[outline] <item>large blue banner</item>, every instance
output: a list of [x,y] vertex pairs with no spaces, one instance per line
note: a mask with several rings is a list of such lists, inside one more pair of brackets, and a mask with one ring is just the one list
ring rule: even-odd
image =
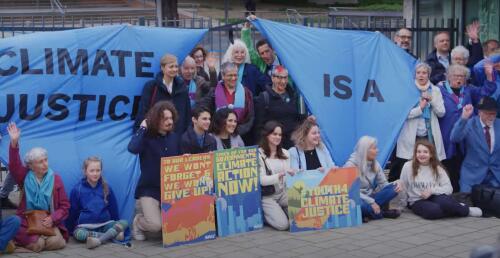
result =
[[413,68],[416,60],[397,46],[381,33],[375,32],[338,30],[314,28],[280,23],[259,19],[252,22],[271,44],[282,62],[289,70],[290,74],[303,96],[312,114],[316,116],[324,140],[337,164],[342,165],[348,158],[359,138],[365,134],[378,138],[379,162],[383,164],[389,156],[400,129],[409,111],[418,102],[418,92],[414,84]]
[[127,146],[132,134],[133,121],[136,113],[143,85],[159,71],[159,59],[166,53],[175,54],[181,61],[204,35],[207,30],[192,30],[170,29],[119,25],[55,32],[34,33],[0,40],[0,131],[3,138],[0,142],[0,156],[4,162],[8,160],[8,149],[9,139],[6,128],[8,122],[15,122],[22,131],[20,143],[21,155],[36,145],[48,149],[50,167],[62,176],[68,194],[78,179],[82,177],[82,161],[89,156],[100,156],[103,160],[103,175],[114,189],[122,218],[130,219],[134,211],[134,193],[137,180],[140,172],[138,158],[127,151]]

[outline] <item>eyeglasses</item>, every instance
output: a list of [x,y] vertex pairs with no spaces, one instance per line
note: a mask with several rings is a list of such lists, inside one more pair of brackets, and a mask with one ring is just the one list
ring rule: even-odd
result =
[[452,77],[459,78],[464,78],[467,76],[460,74],[453,74]]
[[288,78],[288,76],[284,76],[274,75],[272,76],[278,79],[282,79],[283,80]]

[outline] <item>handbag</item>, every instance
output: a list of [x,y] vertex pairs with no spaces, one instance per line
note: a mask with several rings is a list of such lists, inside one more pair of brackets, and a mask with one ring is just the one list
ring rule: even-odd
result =
[[[276,192],[275,187],[274,185],[268,185],[266,186],[261,186],[261,195],[264,196],[268,196],[272,195]],[[265,165],[266,175],[270,176],[272,173],[268,167],[266,163],[266,159],[263,159],[264,167]]]
[[47,227],[42,224],[43,219],[50,215],[48,211],[42,210],[29,210],[31,211],[27,211],[23,214],[26,216],[27,220],[28,227],[27,232],[28,234],[32,234],[48,236],[54,236],[56,235],[54,229],[54,227]]
[[483,216],[487,217],[492,216],[496,216],[494,217],[500,218],[500,188],[493,187],[479,184],[472,186],[471,197],[472,203],[473,201],[474,206],[479,207],[483,212]]

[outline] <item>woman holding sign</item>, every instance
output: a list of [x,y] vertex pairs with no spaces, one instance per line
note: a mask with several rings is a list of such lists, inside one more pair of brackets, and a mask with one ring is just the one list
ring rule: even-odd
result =
[[327,172],[328,169],[336,167],[327,148],[322,141],[318,125],[312,119],[307,119],[292,133],[292,140],[295,144],[295,147],[290,148],[288,151],[290,154],[291,167],[300,171],[307,170],[314,170],[316,169],[322,172]]
[[282,125],[275,121],[269,121],[264,125],[259,151],[259,162],[262,198],[262,204],[265,220],[269,225],[278,230],[288,230],[289,224],[287,214],[288,201],[285,183],[285,177],[287,173],[294,174],[290,166],[290,161],[288,152],[282,148]]
[[233,148],[244,147],[245,145],[241,137],[238,133],[237,127],[238,125],[236,112],[232,109],[226,108],[222,108],[217,111],[214,116],[212,127],[212,131],[216,140],[217,146],[217,150],[229,149]]
[[174,124],[177,119],[177,112],[173,104],[168,101],[160,101],[155,104],[148,113],[145,120],[142,121],[140,128],[132,138],[128,146],[128,151],[134,154],[139,154],[141,171],[140,178],[135,193],[135,198],[139,200],[140,205],[142,209],[142,214],[137,214],[133,221],[133,236],[135,240],[145,241],[144,231],[151,232],[161,232],[162,226],[160,205],[161,183],[160,170],[161,158],[180,155],[179,137],[174,131]]
[[396,218],[400,216],[399,210],[393,210],[383,209],[384,206],[388,205],[391,200],[396,197],[401,190],[401,185],[399,180],[392,183],[388,183],[382,168],[376,158],[378,153],[377,142],[375,138],[368,136],[364,136],[359,139],[353,152],[344,167],[355,167],[359,170],[360,186],[360,197],[362,202],[361,206],[363,219],[366,223],[370,219],[392,218]]

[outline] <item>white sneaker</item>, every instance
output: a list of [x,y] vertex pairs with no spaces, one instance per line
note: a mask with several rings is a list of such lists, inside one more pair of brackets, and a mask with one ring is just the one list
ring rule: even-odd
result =
[[137,214],[134,218],[133,222],[132,233],[134,239],[138,241],[142,241],[146,240],[146,236],[145,236],[143,231],[139,229],[138,225],[138,218]]
[[476,207],[469,207],[469,215],[467,216],[474,217],[481,217],[482,215],[482,210],[480,208]]

